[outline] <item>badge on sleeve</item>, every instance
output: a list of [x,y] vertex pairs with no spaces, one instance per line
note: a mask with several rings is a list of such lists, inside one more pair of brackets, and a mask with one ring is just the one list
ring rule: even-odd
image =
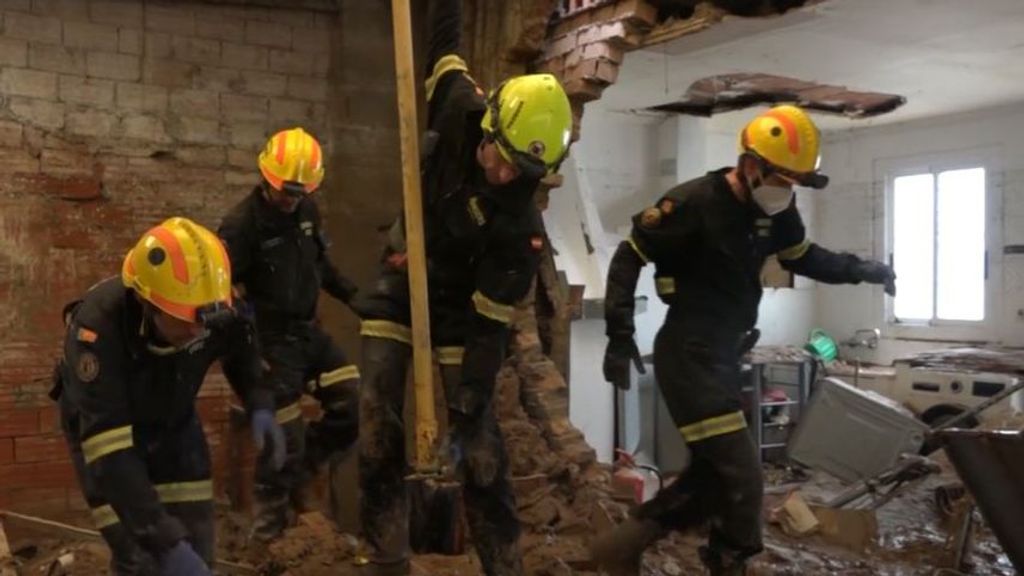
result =
[[675,203],[671,200],[666,198],[661,201],[659,205],[660,210],[663,214],[668,215],[672,213],[675,207]]
[[543,238],[539,236],[533,236],[530,240],[530,244],[532,249],[536,251],[542,251],[544,244]]
[[98,375],[100,368],[98,357],[91,352],[85,351],[79,354],[75,369],[76,375],[81,382],[86,383],[92,382]]
[[640,223],[643,228],[652,228],[656,227],[660,224],[662,216],[662,211],[657,207],[649,207],[642,212],[640,218]]

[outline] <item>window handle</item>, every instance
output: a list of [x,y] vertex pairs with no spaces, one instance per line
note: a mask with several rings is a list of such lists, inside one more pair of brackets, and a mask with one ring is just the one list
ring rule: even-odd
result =
[[989,275],[989,251],[987,248],[984,252],[984,279],[988,281]]

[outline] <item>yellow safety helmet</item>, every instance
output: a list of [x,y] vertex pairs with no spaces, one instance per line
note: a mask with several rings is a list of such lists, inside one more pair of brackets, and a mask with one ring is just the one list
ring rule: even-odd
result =
[[167,314],[188,322],[208,323],[230,313],[232,301],[230,261],[223,244],[214,233],[186,218],[174,217],[147,231],[125,257],[122,268],[122,280],[124,285],[134,290],[139,296]]
[[827,184],[828,178],[818,172],[820,160],[820,137],[819,132],[813,121],[801,108],[791,105],[780,105],[767,110],[750,121],[742,130],[739,137],[739,153],[752,155],[769,166],[769,168],[793,180],[798,184],[815,188],[824,188]]
[[573,118],[569,101],[563,88],[552,74],[533,74],[514,77],[506,81],[490,93],[487,99],[487,108],[481,124],[486,136],[495,141],[502,156],[530,176],[539,178],[556,170],[567,154],[570,142]]
[[259,167],[263,176],[273,188],[298,195],[311,193],[318,188],[324,177],[323,157],[320,145],[316,139],[301,128],[297,127],[287,130],[282,130],[271,137],[258,158]]

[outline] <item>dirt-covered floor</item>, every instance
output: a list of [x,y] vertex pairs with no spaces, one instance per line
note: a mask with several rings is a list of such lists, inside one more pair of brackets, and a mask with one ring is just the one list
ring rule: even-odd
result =
[[[542,412],[553,400],[537,401],[546,394],[558,394],[560,377],[551,362],[540,356],[505,367],[499,378],[498,410],[511,457],[511,468],[524,534],[521,542],[527,574],[541,576],[598,575],[587,553],[587,541],[597,532],[623,519],[628,505],[612,497],[611,467],[598,463],[580,435],[566,421],[548,417]],[[952,565],[947,540],[955,528],[936,503],[935,488],[959,482],[941,451],[933,457],[941,470],[876,510],[877,533],[871,535],[863,549],[841,544],[819,532],[801,536],[788,534],[776,520],[783,501],[795,490],[808,502],[829,498],[843,488],[826,475],[771,465],[766,466],[765,551],[752,562],[752,574],[768,576],[833,574],[898,576],[945,574],[941,569]],[[267,547],[252,548],[246,545],[247,516],[229,512],[225,502],[219,515],[218,545],[221,559],[247,565],[255,570],[219,569],[219,573],[308,576],[359,574],[360,542],[356,536],[340,533],[320,513],[307,514],[279,541]],[[19,556],[21,576],[46,575],[57,557],[70,551],[75,558],[64,574],[87,576],[108,574],[108,554],[101,542],[61,538],[11,521],[6,525],[12,546]],[[701,534],[675,534],[655,544],[644,557],[644,573],[653,576],[676,576],[704,574],[696,555]],[[998,543],[981,521],[968,562],[971,574],[1008,576],[1015,573]],[[482,573],[471,552],[463,556],[415,556],[413,574],[436,576],[474,576]],[[76,520],[81,526],[89,525],[85,517]]]

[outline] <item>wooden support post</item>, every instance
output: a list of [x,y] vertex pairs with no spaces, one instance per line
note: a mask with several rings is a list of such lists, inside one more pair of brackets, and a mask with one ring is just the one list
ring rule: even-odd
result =
[[431,473],[437,471],[436,445],[438,429],[433,397],[432,364],[428,294],[418,142],[418,127],[410,5],[409,0],[392,0],[396,71],[403,183],[404,216],[406,231],[407,261],[412,327],[413,368],[415,396],[415,466],[418,473]]
[[392,0],[399,121],[402,162],[404,211],[412,332],[415,425],[415,474],[406,480],[410,499],[410,539],[415,551],[448,554],[461,554],[464,550],[464,525],[459,484],[439,478],[440,462],[438,455],[438,424],[435,400],[424,236],[420,164],[419,159],[417,110],[410,5],[409,0]]

